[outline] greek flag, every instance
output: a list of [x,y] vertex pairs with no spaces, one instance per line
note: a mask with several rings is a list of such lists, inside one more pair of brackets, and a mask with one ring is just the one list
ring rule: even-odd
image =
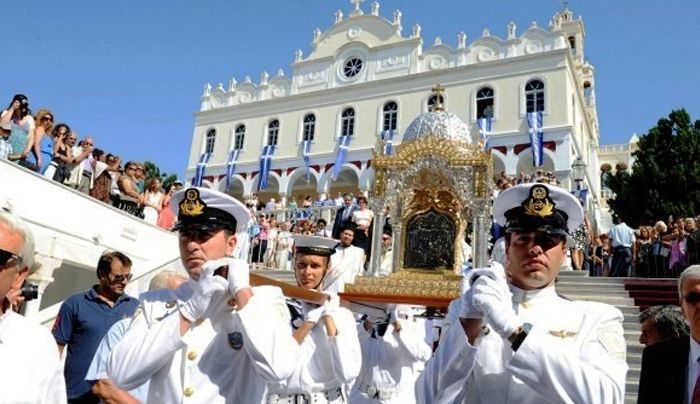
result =
[[580,188],[573,191],[571,191],[571,194],[575,196],[578,200],[584,203],[584,207],[587,199],[588,189],[582,188]]
[[387,130],[382,132],[381,137],[382,141],[385,142],[384,153],[384,154],[389,155],[394,155],[393,139],[395,135],[396,130]]
[[230,152],[229,157],[227,163],[226,186],[227,191],[230,187],[230,181],[235,172],[235,166],[239,156],[241,149],[235,149]]
[[527,118],[529,129],[529,135],[533,161],[533,165],[536,167],[542,166],[544,162],[543,151],[543,118],[541,110],[536,112],[527,113]]
[[348,148],[350,141],[350,135],[344,135],[340,136],[338,146],[338,153],[334,164],[332,173],[331,178],[336,181],[338,176],[339,175],[346,158]]
[[306,169],[306,180],[309,181],[310,179],[310,156],[309,156],[311,144],[311,140],[304,140],[303,143],[302,153]]
[[489,142],[489,138],[491,133],[491,127],[492,121],[491,123],[492,118],[489,116],[483,117],[478,119],[479,132],[481,137],[482,142],[484,146],[484,149],[488,151],[490,148]]
[[211,156],[211,153],[204,152],[200,157],[197,164],[195,176],[192,181],[192,186],[202,186],[206,166]]
[[258,190],[264,190],[267,186],[267,182],[271,164],[272,156],[274,155],[275,147],[274,145],[265,145],[260,160],[260,169],[258,186]]

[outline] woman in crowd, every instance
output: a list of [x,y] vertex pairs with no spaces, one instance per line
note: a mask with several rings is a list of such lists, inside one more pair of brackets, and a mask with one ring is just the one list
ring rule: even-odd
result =
[[137,163],[131,162],[127,162],[125,166],[124,173],[120,176],[118,181],[119,191],[119,202],[117,208],[135,216],[138,216],[140,211],[139,206],[143,201],[143,197],[139,193],[135,178],[136,174]]
[[586,213],[584,213],[584,222],[574,232],[571,236],[572,244],[572,264],[574,270],[582,270],[584,261],[584,253],[590,241],[590,225]]
[[175,217],[170,207],[172,194],[174,193],[174,184],[170,184],[166,187],[166,191],[163,197],[162,208],[158,217],[157,226],[167,230],[171,229],[175,222]]
[[43,173],[49,164],[53,156],[53,143],[50,134],[53,128],[54,120],[53,114],[47,109],[40,109],[34,117],[36,125],[31,134],[30,137],[32,144],[32,153],[34,157],[34,163],[38,172]]
[[258,219],[258,223],[260,230],[253,240],[252,258],[251,262],[256,264],[260,264],[264,263],[264,259],[268,244],[268,233],[270,228],[269,223],[265,215],[261,214]]
[[[46,167],[42,172],[43,176],[50,179],[53,179],[57,169],[62,160],[59,158],[57,153],[59,149],[65,149],[64,141],[67,134],[70,133],[70,127],[64,123],[60,123],[54,127],[51,133],[51,139],[52,143],[51,152],[51,157]],[[41,157],[45,159],[45,156]]]
[[163,207],[163,194],[161,190],[161,181],[157,178],[151,178],[147,183],[144,195],[143,210],[144,216],[144,220],[148,223],[156,225],[160,213]]
[[13,151],[22,155],[18,162],[21,165],[25,165],[27,156],[28,156],[33,146],[30,135],[34,129],[35,123],[29,108],[29,100],[24,94],[16,94],[7,109],[0,112],[0,123],[11,123],[11,133],[8,141],[12,146]]
[[635,275],[639,277],[647,277],[651,276],[651,271],[652,251],[653,247],[650,228],[646,226],[642,226],[639,230],[639,234],[635,242],[635,255],[634,259],[635,271]]
[[77,135],[72,132],[65,132],[62,139],[58,141],[54,150],[54,156],[52,162],[57,163],[54,170],[46,169],[47,174],[53,171],[52,179],[57,182],[63,184],[65,180],[69,178],[71,170],[75,163],[75,160],[72,154],[72,149],[77,140]]
[[[290,325],[293,337],[301,347],[293,374],[285,381],[268,384],[267,403],[347,403],[345,387],[356,378],[360,370],[361,354],[355,321],[352,312],[340,306],[338,296],[333,294],[325,304],[320,306],[310,303],[287,300],[291,316]],[[294,272],[299,287],[320,292],[323,279],[330,268],[330,257],[335,251],[336,240],[312,236],[295,236]]]
[[95,163],[93,181],[93,185],[89,192],[90,196],[107,204],[111,203],[110,193],[112,181],[112,177],[109,175],[109,171],[116,169],[114,158],[111,154],[108,158],[101,149],[95,149],[93,152],[93,156]]
[[275,245],[275,251],[277,268],[281,270],[290,270],[290,262],[292,251],[291,247],[293,243],[292,238],[292,234],[290,231],[292,226],[290,222],[285,222],[281,225],[281,229],[278,233]]
[[675,278],[679,277],[681,271],[686,267],[685,234],[683,225],[677,222],[672,225],[671,235],[664,238],[666,246],[670,249],[669,264],[668,268],[669,272],[667,276]]
[[652,250],[653,260],[652,264],[654,277],[663,277],[668,276],[666,274],[668,266],[670,251],[669,247],[665,245],[663,239],[667,234],[668,229],[666,225],[663,221],[657,221],[654,226],[654,231],[652,244],[653,244]]
[[604,248],[603,235],[595,236],[592,254],[592,270],[590,275],[600,277],[604,275]]
[[276,254],[276,245],[278,237],[278,232],[279,232],[277,220],[273,218],[269,219],[268,241],[268,245],[265,253],[265,257],[264,261],[267,268],[275,268],[278,266],[276,262],[277,255]]
[[607,234],[601,234],[600,238],[602,246],[602,260],[603,264],[602,271],[604,277],[608,277],[610,272],[612,255],[612,249],[610,240]]
[[365,255],[369,257],[370,240],[368,232],[374,216],[373,212],[368,207],[368,201],[366,197],[362,195],[357,197],[358,208],[352,214],[352,221],[355,225],[354,238],[352,244],[365,250]]

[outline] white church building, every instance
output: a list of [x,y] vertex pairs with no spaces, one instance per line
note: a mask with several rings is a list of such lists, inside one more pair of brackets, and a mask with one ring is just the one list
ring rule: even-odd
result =
[[[596,212],[600,196],[599,163],[597,155],[599,132],[595,98],[594,67],[585,60],[585,33],[583,21],[566,8],[542,26],[534,22],[523,29],[510,21],[498,32],[485,29],[479,38],[468,39],[463,32],[456,35],[454,44],[437,38],[426,45],[419,24],[404,28],[401,11],[396,10],[388,18],[380,14],[377,1],[363,9],[357,0],[352,10],[337,11],[329,29],[315,31],[310,52],[296,51],[289,76],[281,69],[274,76],[262,71],[258,82],[246,76],[242,82],[231,79],[226,87],[205,85],[200,111],[196,112],[187,176],[194,177],[201,155],[210,153],[204,176],[204,184],[240,197],[247,197],[257,192],[260,200],[299,198],[304,195],[334,194],[347,190],[368,191],[373,173],[371,157],[384,131],[395,130],[394,144],[399,144],[409,123],[436,102],[431,88],[439,84],[444,88],[442,103],[446,110],[455,114],[468,125],[476,144],[480,139],[478,119],[490,115],[492,123],[490,141],[496,176],[503,172],[512,176],[537,170],[553,172],[564,187],[574,188],[572,164],[579,156],[587,169],[581,185],[590,190],[589,209]],[[544,140],[544,165],[535,169],[529,144],[527,112],[542,111]],[[266,190],[258,192],[261,155],[266,145],[275,145]],[[350,135],[346,159],[336,180],[331,176],[341,135]],[[228,191],[226,187],[227,162],[235,149],[240,150]],[[303,140],[309,140],[310,174],[308,178],[303,156]]]

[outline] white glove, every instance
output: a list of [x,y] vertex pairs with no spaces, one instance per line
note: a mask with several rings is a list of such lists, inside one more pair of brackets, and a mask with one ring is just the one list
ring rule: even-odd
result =
[[396,307],[397,306],[392,306],[394,307],[389,307],[389,322],[392,323],[396,322],[400,320],[400,316],[399,311]]
[[228,274],[227,272],[228,287],[234,297],[236,296],[239,291],[246,288],[250,288],[249,273],[249,266],[244,260],[232,258],[228,258],[224,259],[228,262]]
[[463,292],[460,299],[460,309],[459,318],[472,318],[479,319],[483,318],[483,314],[481,310],[474,305],[473,293],[474,291],[472,287],[468,287]]
[[180,308],[180,312],[184,318],[193,323],[203,317],[212,300],[213,296],[218,293],[222,293],[226,291],[228,285],[225,279],[217,275],[214,275],[214,271],[222,265],[210,265],[211,260],[203,265],[199,277],[198,281],[190,280],[193,290],[193,294]]
[[323,315],[330,315],[337,310],[340,306],[340,300],[339,296],[335,293],[328,293],[329,297],[329,299],[325,302],[323,306],[325,310]]
[[[468,273],[469,280],[468,284],[469,286],[473,285],[476,280],[477,279],[482,276],[486,276],[494,280],[501,280],[506,281],[506,277],[505,270],[501,264],[495,261],[490,261],[488,267],[477,268],[472,270]],[[464,290],[464,284],[463,287]]]
[[320,319],[323,315],[326,309],[325,305],[318,306],[318,305],[312,303],[302,302],[302,306],[304,309],[304,322],[310,322],[316,324]]
[[523,323],[514,312],[512,301],[512,295],[504,279],[495,280],[487,276],[481,276],[472,284],[474,306],[483,312],[485,320],[492,328],[496,332],[505,339],[509,338]]

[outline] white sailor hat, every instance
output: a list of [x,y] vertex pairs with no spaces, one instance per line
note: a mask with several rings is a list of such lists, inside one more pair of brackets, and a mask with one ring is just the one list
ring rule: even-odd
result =
[[330,238],[307,235],[293,235],[292,237],[294,241],[295,253],[299,253],[306,254],[324,256],[329,256],[335,253],[335,249],[339,242],[340,241]]
[[578,200],[572,195],[562,188],[542,183],[534,183],[530,184],[520,184],[500,192],[493,204],[493,215],[496,222],[505,228],[506,232],[519,231],[540,231],[548,233],[565,235],[576,230],[581,224],[583,220],[583,210]]
[[252,217],[250,212],[245,205],[231,196],[208,188],[198,187],[192,187],[175,192],[171,200],[171,208],[178,219],[177,223],[172,227],[175,232],[187,227],[194,226],[202,228],[215,228],[222,227],[238,232],[245,231]]

